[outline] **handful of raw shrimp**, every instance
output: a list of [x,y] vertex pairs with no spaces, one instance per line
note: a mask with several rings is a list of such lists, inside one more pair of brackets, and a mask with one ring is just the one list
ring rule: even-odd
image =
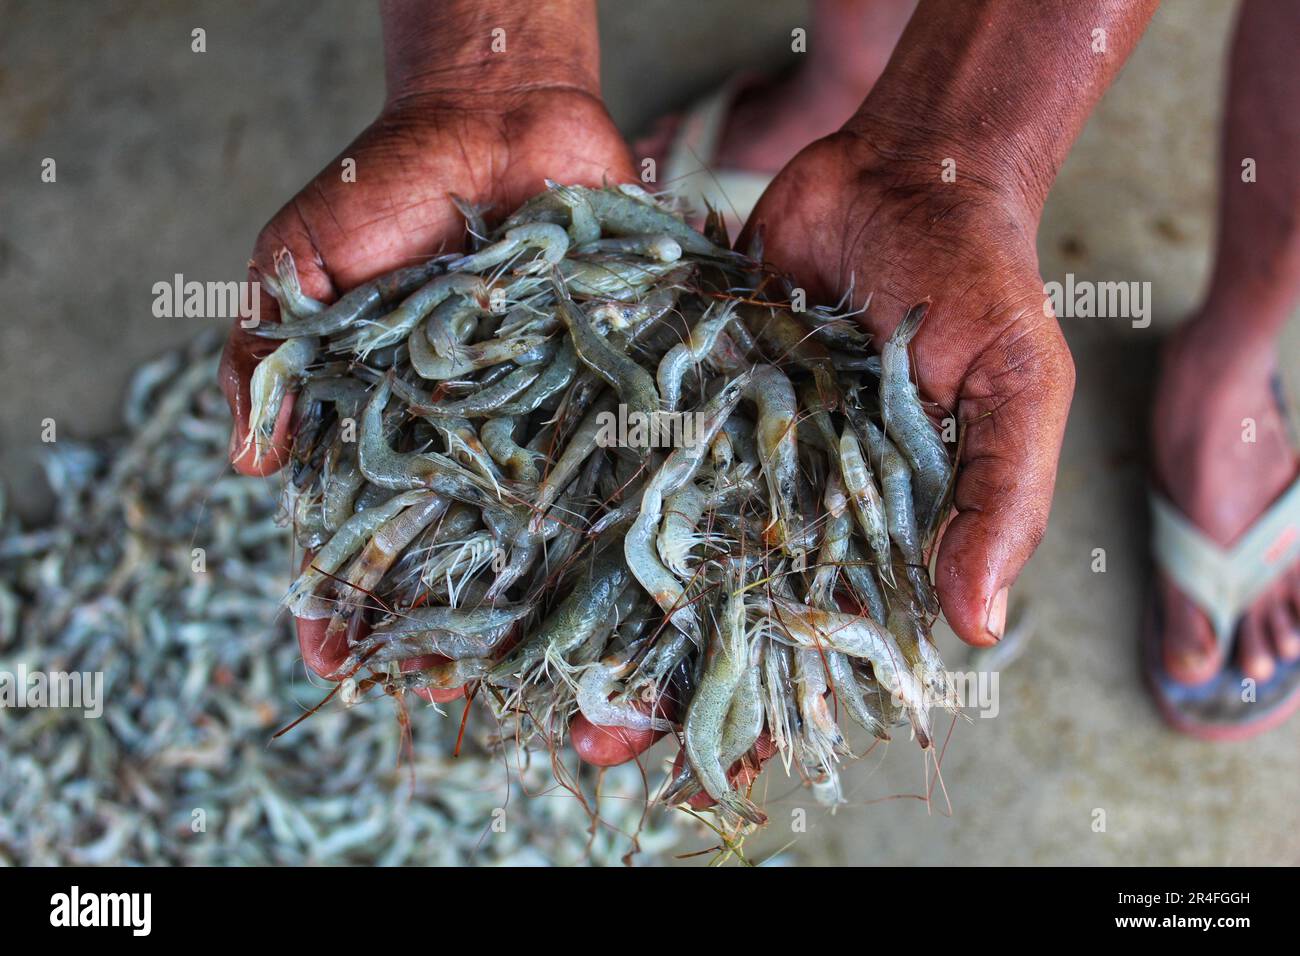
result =
[[[287,252],[265,280],[280,303],[285,321],[256,331],[283,342],[254,374],[250,442],[268,441],[285,393],[302,388],[283,508],[301,546],[317,553],[284,599],[294,616],[329,619],[328,634],[348,636],[345,701],[378,687],[389,693],[469,686],[502,723],[501,739],[555,745],[579,711],[594,725],[679,733],[686,757],[661,798],[676,804],[704,792],[728,814],[759,824],[765,816],[732,782],[768,743],[828,800],[840,800],[836,764],[849,748],[833,714],[846,714],[879,740],[906,723],[922,748],[931,747],[930,707],[956,704],[929,630],[938,609],[925,558],[952,491],[950,458],[910,379],[907,346],[925,312],[914,308],[876,357],[849,316],[824,307],[798,313],[777,295],[791,290],[751,258],[731,251],[719,216],[698,233],[658,199],[634,186],[597,189],[552,184],[493,229],[464,201],[470,254],[437,257],[372,280],[327,306],[304,295]],[[441,663],[404,672],[401,663],[432,655]]]

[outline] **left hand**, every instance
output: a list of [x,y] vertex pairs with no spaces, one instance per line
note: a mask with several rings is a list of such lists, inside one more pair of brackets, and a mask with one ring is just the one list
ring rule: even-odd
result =
[[777,177],[756,206],[738,246],[743,250],[755,229],[762,228],[765,260],[803,285],[810,302],[834,302],[852,285],[855,307],[874,292],[869,313],[861,318],[880,346],[909,307],[928,298],[932,307],[912,345],[913,371],[923,397],[941,417],[951,414],[966,428],[953,504],[956,512],[937,545],[936,589],[947,621],[965,642],[990,646],[1003,636],[1008,590],[1044,535],[1074,378],[1074,365],[1055,318],[1045,312],[1045,297],[1036,259],[1037,204],[1021,195],[1018,185],[958,174],[957,182],[943,182],[939,164],[926,168],[876,152],[863,134],[843,131],[809,145]]

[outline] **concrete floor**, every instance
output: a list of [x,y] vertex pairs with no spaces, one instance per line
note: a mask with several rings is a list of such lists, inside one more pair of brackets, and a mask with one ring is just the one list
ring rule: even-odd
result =
[[[1162,9],[1137,53],[1084,132],[1049,199],[1039,242],[1044,277],[1152,281],[1156,321],[1147,331],[1093,318],[1064,323],[1079,366],[1079,383],[1049,532],[1015,598],[1032,611],[1037,627],[1026,654],[1002,674],[1000,716],[957,725],[942,764],[952,817],[905,796],[925,787],[921,759],[904,741],[866,758],[845,773],[853,803],[832,816],[810,809],[807,834],[793,834],[784,809],[811,805],[779,772],[766,775],[773,824],[748,850],[756,857],[788,844],[793,860],[824,863],[989,863],[1182,864],[1300,862],[1300,812],[1295,801],[1300,752],[1293,724],[1242,746],[1209,746],[1182,739],[1162,729],[1138,682],[1136,628],[1148,580],[1142,483],[1145,409],[1158,335],[1194,307],[1203,286],[1212,238],[1216,136],[1224,47],[1233,6],[1225,0],[1180,0]],[[382,93],[378,25],[371,5],[346,2],[54,4],[0,1],[0,249],[0,471],[23,511],[37,515],[48,503],[34,471],[42,418],[54,417],[61,437],[90,437],[113,429],[126,378],[138,362],[195,334],[202,320],[154,319],[152,285],[177,273],[202,280],[238,279],[259,225],[374,115]],[[789,30],[807,23],[801,3],[602,3],[606,96],[615,118],[630,134],[740,68],[778,69],[787,62]],[[208,53],[190,52],[190,30],[206,28]],[[39,181],[44,157],[58,160],[58,183]],[[1095,547],[1108,551],[1108,573],[1089,571]],[[1106,811],[1106,832],[1093,832],[1096,809]],[[961,664],[962,650],[945,644],[950,665]]]

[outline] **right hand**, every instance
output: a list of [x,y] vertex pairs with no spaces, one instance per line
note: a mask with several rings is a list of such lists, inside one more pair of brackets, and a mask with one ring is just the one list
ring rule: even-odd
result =
[[[570,86],[533,88],[467,103],[445,95],[412,96],[389,103],[380,116],[270,220],[256,240],[249,273],[274,274],[273,257],[285,247],[294,255],[305,294],[328,302],[359,283],[441,252],[453,251],[462,243],[465,223],[449,198],[454,193],[476,204],[487,204],[499,218],[544,189],[544,178],[593,186],[635,180],[630,153],[597,95]],[[278,343],[254,336],[236,321],[222,357],[219,379],[235,419],[230,449],[234,469],[245,475],[261,476],[276,472],[288,459],[293,396],[285,401],[269,448],[257,463],[246,444],[251,371]],[[299,620],[297,629],[304,660],[319,676],[334,678],[347,653],[341,640],[325,646],[325,620]],[[265,292],[260,303],[262,320],[278,321],[278,306]],[[343,182],[341,161],[346,157],[355,160],[356,182]],[[445,700],[461,696],[458,689],[431,695]]]

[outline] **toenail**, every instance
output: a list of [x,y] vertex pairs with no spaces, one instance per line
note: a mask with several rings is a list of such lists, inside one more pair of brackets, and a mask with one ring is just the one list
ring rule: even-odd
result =
[[1179,651],[1174,658],[1177,664],[1177,669],[1185,674],[1198,674],[1207,666],[1210,656],[1207,652],[1195,649]]
[[1266,657],[1258,657],[1251,660],[1248,665],[1242,668],[1259,683],[1265,683],[1273,677],[1275,670],[1273,659]]

